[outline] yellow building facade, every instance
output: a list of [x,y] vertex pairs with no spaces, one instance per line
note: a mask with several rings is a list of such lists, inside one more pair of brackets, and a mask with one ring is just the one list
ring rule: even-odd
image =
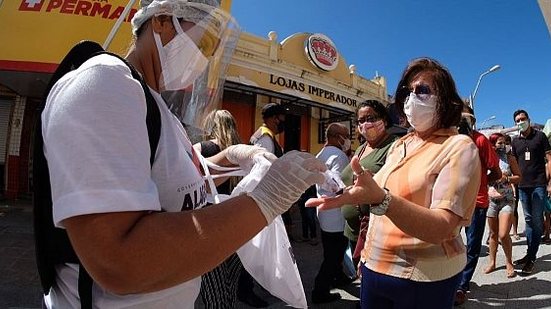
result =
[[264,38],[247,33],[242,33],[228,71],[224,91],[223,108],[230,110],[237,117],[241,138],[246,141],[258,126],[262,124],[260,112],[265,103],[282,103],[287,109],[286,130],[279,139],[285,150],[304,150],[315,154],[323,145],[323,132],[328,123],[340,122],[348,126],[355,133],[355,113],[359,103],[368,99],[375,99],[388,104],[388,98],[385,78],[380,76],[370,80],[357,75],[355,65],[348,65],[338,49],[328,37],[322,34],[308,33],[297,33],[279,41],[276,32],[272,31]]
[[[241,138],[245,143],[262,122],[260,111],[265,104],[272,102],[283,104],[288,110],[286,132],[280,135],[280,143],[287,150],[297,149],[316,153],[323,145],[323,131],[330,122],[340,122],[350,127],[353,135],[355,131],[354,115],[359,103],[368,99],[376,99],[388,104],[386,81],[382,76],[368,79],[358,75],[354,66],[348,64],[330,38],[320,33],[299,33],[280,39],[275,32],[271,32],[264,38],[242,32],[229,67],[223,94],[222,107],[229,110],[237,120]],[[74,44],[82,40],[92,40],[103,44],[120,15],[124,16],[119,30],[108,47],[110,51],[124,56],[131,42],[130,20],[138,8],[138,0],[124,12],[129,0],[0,0],[0,95],[0,197],[17,198],[32,193],[32,147],[36,122],[39,116],[38,107],[44,101],[43,93],[52,74],[63,57]],[[227,9],[231,6],[231,0],[221,0],[221,5]]]

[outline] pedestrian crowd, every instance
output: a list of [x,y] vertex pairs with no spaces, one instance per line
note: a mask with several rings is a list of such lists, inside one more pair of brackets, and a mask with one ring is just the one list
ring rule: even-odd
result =
[[[475,112],[459,95],[452,74],[439,62],[430,58],[414,58],[404,69],[396,90],[392,110],[376,99],[359,103],[352,126],[339,122],[328,123],[323,131],[325,144],[317,154],[282,148],[279,136],[285,133],[287,110],[283,104],[273,102],[261,105],[262,125],[243,141],[239,136],[237,125],[231,113],[220,108],[211,90],[206,101],[194,102],[205,95],[203,84],[221,88],[208,77],[231,52],[235,21],[212,0],[141,0],[141,7],[132,20],[134,41],[125,62],[106,54],[93,57],[58,81],[49,92],[42,118],[43,150],[49,170],[54,226],[66,231],[77,260],[56,264],[55,281],[45,292],[44,305],[48,308],[90,307],[193,308],[198,297],[206,308],[234,308],[239,300],[253,307],[268,307],[268,303],[254,291],[260,287],[235,251],[282,215],[288,238],[316,246],[320,240],[324,255],[310,292],[312,304],[331,303],[342,297],[330,290],[361,280],[360,308],[448,308],[465,303],[482,249],[484,230],[489,227],[489,263],[483,267],[484,274],[497,271],[496,258],[500,246],[506,258],[504,281],[519,274],[530,275],[536,266],[540,242],[549,240],[551,205],[547,206],[551,192],[551,137],[533,127],[528,112],[519,108],[511,117],[518,129],[512,137],[498,132],[488,137],[477,131]],[[222,201],[206,198],[211,192],[203,176],[219,173],[221,167],[235,167],[249,172],[260,156],[272,164],[252,191]],[[152,147],[149,127],[145,120],[150,112],[140,80],[134,79],[129,66],[137,71],[149,89],[160,114],[160,134],[158,145]],[[524,257],[512,257],[512,236],[517,237],[518,206],[523,208],[527,246]],[[217,192],[229,195],[242,178],[220,177],[215,179]],[[291,206],[301,209],[302,235],[291,235]],[[81,273],[88,273],[92,282],[86,295]],[[328,175],[339,187],[327,187]],[[360,145],[352,150],[352,138],[356,137]],[[401,134],[392,129],[403,127]],[[191,143],[198,136],[201,142]]]

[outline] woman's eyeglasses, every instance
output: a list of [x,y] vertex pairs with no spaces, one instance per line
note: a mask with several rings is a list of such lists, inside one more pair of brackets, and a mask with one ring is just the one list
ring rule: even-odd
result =
[[413,93],[417,95],[429,95],[433,94],[433,92],[429,86],[425,84],[420,84],[418,85],[417,85],[413,88],[411,88],[404,86],[401,87],[401,92],[402,90],[405,95],[408,95],[409,93]]
[[366,117],[365,117],[357,119],[357,122],[358,124],[362,124],[366,122],[371,123],[378,121],[381,118],[374,116],[368,116]]

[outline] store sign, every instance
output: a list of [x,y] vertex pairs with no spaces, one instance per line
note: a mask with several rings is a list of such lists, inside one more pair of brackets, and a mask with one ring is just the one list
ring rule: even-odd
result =
[[270,84],[306,93],[329,101],[341,103],[350,107],[357,108],[357,100],[339,94],[322,88],[311,85],[306,84],[302,82],[287,78],[270,74]]
[[[114,5],[105,0],[22,0],[18,11],[42,12],[68,14],[96,17],[97,16],[104,19],[116,19],[120,17],[124,9],[124,4],[118,5]],[[125,19],[126,23],[130,21],[136,12],[136,8],[133,8]]]
[[[82,40],[91,40],[103,44],[115,23],[130,0],[0,0],[0,41],[2,45],[0,49],[0,70],[52,73],[72,46]],[[137,11],[140,1],[136,0],[109,47],[109,51],[122,55],[126,54],[131,43],[132,38],[130,21]],[[221,7],[228,10],[232,1],[222,0]]]
[[[0,70],[35,72],[53,72],[61,60],[74,44],[82,40],[91,40],[102,44],[105,40],[117,20],[123,12],[129,0],[10,0],[1,2],[0,9],[0,42],[4,42],[0,51]],[[110,51],[123,55],[127,52],[131,39],[131,31],[130,20],[137,11],[139,1],[136,1],[120,28],[109,48]]]
[[316,67],[325,71],[332,71],[337,67],[339,58],[337,50],[334,43],[326,36],[322,34],[312,34],[306,39],[305,44],[305,51],[310,62],[316,66]]

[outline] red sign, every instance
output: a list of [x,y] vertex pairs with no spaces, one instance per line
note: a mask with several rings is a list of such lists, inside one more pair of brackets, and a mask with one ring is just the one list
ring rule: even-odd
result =
[[[86,16],[98,16],[105,19],[118,19],[124,10],[124,5],[114,5],[106,1],[82,0],[21,0],[21,3],[19,7],[19,11],[49,12]],[[137,10],[132,8],[125,21],[128,22],[132,19]]]

